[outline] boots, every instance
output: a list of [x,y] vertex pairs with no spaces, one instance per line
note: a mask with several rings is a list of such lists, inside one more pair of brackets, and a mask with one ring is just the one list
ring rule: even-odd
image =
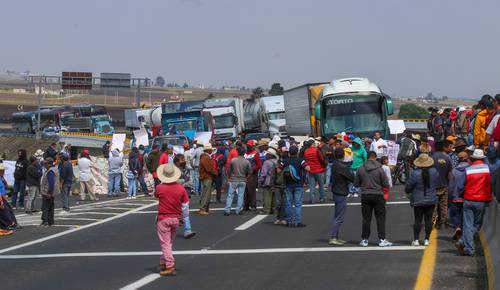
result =
[[160,271],[160,275],[163,276],[175,276],[176,274],[175,267],[170,267],[168,268],[164,268],[164,269]]

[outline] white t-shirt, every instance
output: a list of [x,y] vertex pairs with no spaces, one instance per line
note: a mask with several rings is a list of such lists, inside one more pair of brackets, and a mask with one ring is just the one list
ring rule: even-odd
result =
[[90,180],[92,177],[91,169],[92,163],[92,161],[87,158],[79,158],[78,161],[79,181],[84,181],[82,182],[90,181]]
[[[386,149],[388,146],[387,142],[381,138],[378,140],[373,140],[373,141],[370,147],[370,151],[373,151],[377,153],[377,158],[380,158],[384,156],[387,156],[387,151]],[[385,148],[383,147],[378,148],[380,147],[378,146],[385,146]]]
[[500,115],[500,114],[498,114],[493,117],[486,130],[486,134],[491,135],[489,136],[493,135],[494,130],[496,127],[497,126]]
[[382,169],[383,169],[385,174],[386,174],[387,179],[388,179],[389,186],[391,189],[393,185],[392,183],[392,179],[390,167],[386,165],[382,165]]

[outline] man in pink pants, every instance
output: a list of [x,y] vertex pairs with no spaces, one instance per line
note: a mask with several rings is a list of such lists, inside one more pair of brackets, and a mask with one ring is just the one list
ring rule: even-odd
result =
[[179,225],[179,219],[186,217],[189,213],[189,200],[188,195],[183,185],[176,182],[181,177],[181,171],[172,163],[170,162],[158,167],[157,172],[158,178],[162,183],[157,186],[155,192],[155,197],[159,199],[157,223],[157,232],[160,242],[163,254],[160,258],[160,275],[165,276],[175,275],[175,261],[172,252],[172,248]]

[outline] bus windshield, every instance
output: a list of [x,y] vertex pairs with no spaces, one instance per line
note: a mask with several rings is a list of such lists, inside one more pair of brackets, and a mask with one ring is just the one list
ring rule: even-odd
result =
[[381,130],[384,128],[384,121],[382,107],[383,103],[383,99],[380,95],[374,94],[368,95],[339,95],[328,97],[323,100],[322,110],[324,119],[322,123],[324,134],[328,135],[332,134],[336,134],[340,132],[367,132]]
[[215,128],[218,129],[230,128],[234,127],[234,118],[232,114],[228,114],[228,115],[215,116],[214,118],[215,122]]

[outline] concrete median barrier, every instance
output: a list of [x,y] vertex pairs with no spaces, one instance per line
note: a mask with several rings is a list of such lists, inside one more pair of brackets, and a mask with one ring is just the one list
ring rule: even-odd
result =
[[486,211],[484,218],[483,226],[480,233],[480,238],[483,249],[487,271],[488,283],[488,289],[500,289],[500,206],[497,200],[495,198],[490,204]]

